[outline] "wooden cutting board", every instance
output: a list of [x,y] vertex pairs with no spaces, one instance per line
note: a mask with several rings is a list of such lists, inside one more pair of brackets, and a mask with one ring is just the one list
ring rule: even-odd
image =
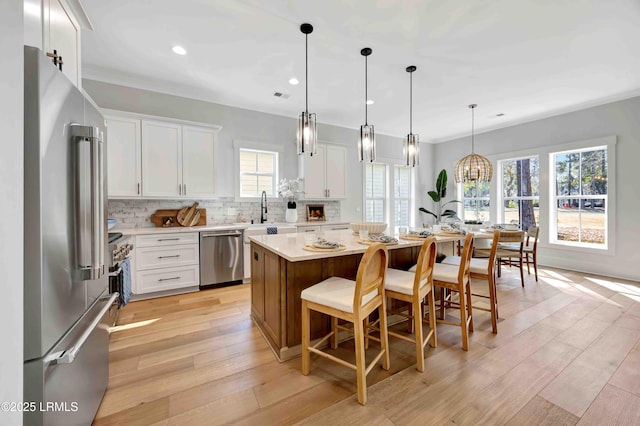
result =
[[[178,209],[162,209],[157,211],[151,215],[150,220],[153,223],[158,227],[175,227],[180,225],[177,221],[177,215],[179,211]],[[198,209],[197,212],[199,215],[198,221],[194,224],[189,226],[202,226],[206,225],[206,209]]]
[[195,215],[199,203],[195,201],[192,206],[181,208],[177,215],[177,220],[180,225],[185,226],[191,226],[191,222]]

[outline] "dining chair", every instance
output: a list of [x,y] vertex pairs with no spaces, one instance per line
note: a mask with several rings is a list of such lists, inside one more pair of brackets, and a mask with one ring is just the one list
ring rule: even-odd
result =
[[501,267],[504,263],[514,267],[514,262],[517,262],[516,266],[520,269],[521,284],[524,288],[524,283],[523,266],[524,262],[523,251],[525,235],[525,231],[502,231],[500,237],[496,254],[498,266],[498,277],[501,277]]
[[[476,293],[471,293],[472,298],[477,297],[489,299],[489,308],[477,305],[472,305],[472,309],[490,312],[491,316],[492,332],[497,334],[498,309],[496,279],[496,257],[499,239],[501,232],[498,230],[494,230],[491,246],[488,250],[490,255],[485,258],[480,258],[472,257],[470,260],[470,277],[478,279],[487,280],[488,286],[488,295]],[[461,256],[448,256],[443,260],[443,264],[459,266],[462,260]],[[474,251],[480,251],[478,248]]]
[[[390,365],[389,357],[386,311],[384,292],[385,275],[387,270],[388,254],[386,247],[380,243],[375,243],[368,248],[360,262],[355,281],[337,277],[331,277],[302,291],[302,373],[307,376],[310,372],[310,353],[312,352],[356,371],[357,381],[357,397],[360,404],[366,404],[367,399],[366,376],[377,362],[382,358],[382,368],[388,370]],[[336,349],[338,345],[337,336],[338,329],[346,330],[354,332],[356,362],[353,364],[317,348],[330,339],[331,348]],[[366,365],[365,350],[365,332],[363,322],[374,310],[378,310],[380,325],[380,337],[368,336],[368,339],[380,341],[381,349],[368,366]],[[311,310],[331,316],[331,331],[314,345],[310,346],[310,314]],[[338,324],[339,319],[352,323],[354,328],[350,329]]]
[[[415,344],[416,356],[416,369],[420,372],[424,372],[424,349],[429,340],[431,347],[435,348],[437,344],[435,317],[435,305],[433,287],[433,270],[436,257],[436,237],[428,237],[423,243],[418,257],[418,261],[415,272],[411,272],[389,268],[386,275],[385,286],[385,297],[409,303],[408,313],[394,311],[393,313],[407,318],[410,331],[412,321],[415,329],[412,337],[389,330],[387,334]],[[426,296],[429,315],[429,332],[424,336],[423,323],[424,318],[423,309],[423,302]]]
[[[537,246],[539,238],[539,228],[533,225],[528,228],[526,235],[526,239],[523,246],[523,252],[524,260],[527,265],[527,271],[530,276],[530,263],[533,264],[536,283],[538,281],[537,260]],[[516,245],[504,245],[509,250],[518,251],[518,247],[516,243]]]
[[[468,331],[473,331],[472,305],[471,300],[470,277],[470,265],[471,255],[473,251],[473,235],[470,233],[466,235],[459,266],[441,263],[436,263],[434,266],[433,279],[434,287],[440,287],[440,316],[437,320],[437,323],[460,326],[462,334],[462,350],[468,350]],[[451,293],[445,298],[445,289],[458,293],[459,297],[458,303],[460,315],[460,321],[458,322],[447,320],[445,313],[445,306],[451,303],[452,294]]]

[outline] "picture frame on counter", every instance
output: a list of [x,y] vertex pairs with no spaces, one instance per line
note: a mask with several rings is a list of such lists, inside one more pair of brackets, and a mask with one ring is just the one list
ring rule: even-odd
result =
[[307,216],[307,222],[316,221],[326,221],[324,206],[324,204],[309,204],[306,206]]

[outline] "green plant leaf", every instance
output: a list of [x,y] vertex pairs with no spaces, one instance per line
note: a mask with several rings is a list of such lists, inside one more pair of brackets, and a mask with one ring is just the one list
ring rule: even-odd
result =
[[457,214],[455,211],[448,209],[444,211],[441,216],[444,217],[453,217],[457,218]]
[[461,201],[457,200],[451,200],[441,205],[443,206],[443,207],[448,204],[453,203],[461,203]]
[[447,179],[447,173],[445,169],[442,169],[439,174],[437,178],[436,185],[436,190],[437,192],[440,196],[442,198],[446,197]]
[[428,194],[434,202],[438,202],[441,201],[441,197],[440,196],[437,192],[433,191],[428,191]]
[[420,206],[419,211],[425,213],[432,215],[432,216],[437,219],[437,215],[434,213]]

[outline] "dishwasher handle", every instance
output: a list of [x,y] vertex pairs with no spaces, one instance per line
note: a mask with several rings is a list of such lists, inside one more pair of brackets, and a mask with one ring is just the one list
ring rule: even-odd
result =
[[242,236],[242,232],[236,231],[230,231],[232,232],[218,233],[206,233],[208,234],[203,233],[201,234],[201,238],[220,237],[230,236],[233,237],[240,237]]

